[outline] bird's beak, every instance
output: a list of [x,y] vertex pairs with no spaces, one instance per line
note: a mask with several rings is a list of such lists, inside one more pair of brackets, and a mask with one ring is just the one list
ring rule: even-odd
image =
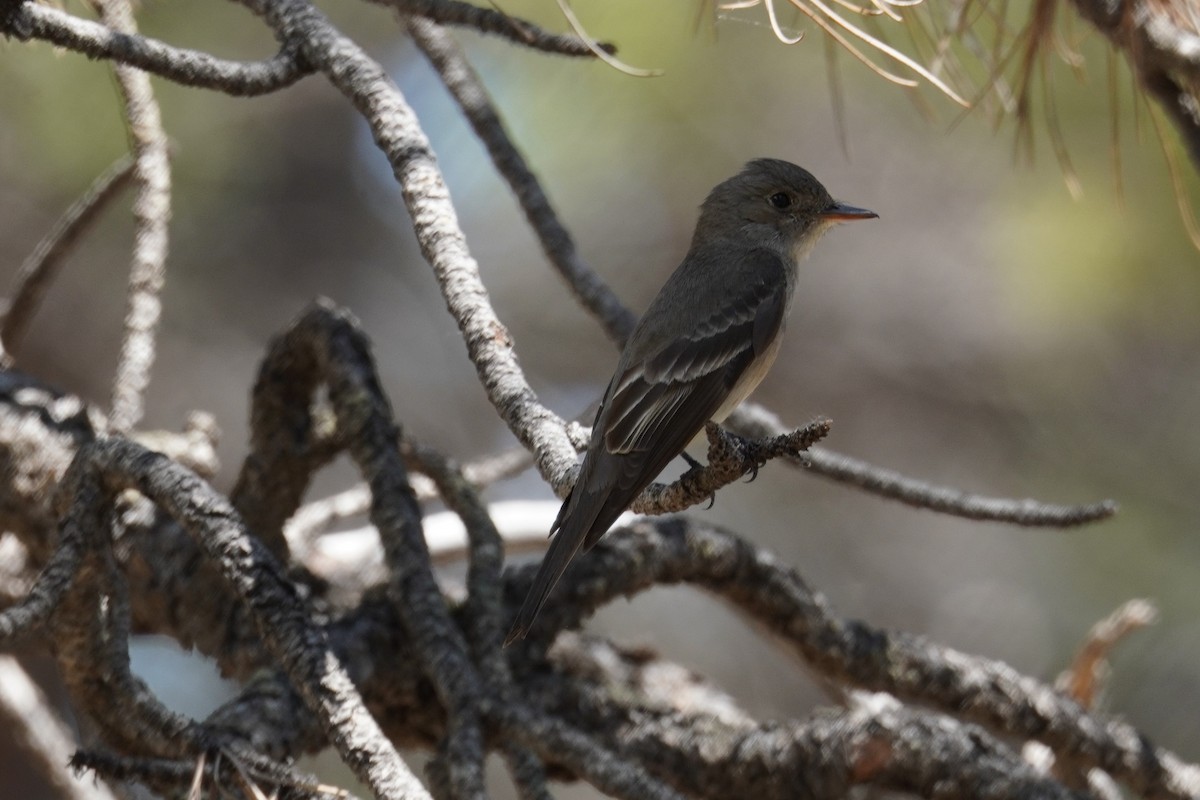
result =
[[877,218],[878,214],[872,211],[839,202],[836,202],[819,213],[819,216],[827,220],[842,221],[850,221]]

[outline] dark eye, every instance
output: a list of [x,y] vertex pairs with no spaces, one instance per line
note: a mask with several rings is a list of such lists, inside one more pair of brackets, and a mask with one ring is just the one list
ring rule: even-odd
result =
[[784,192],[777,192],[769,197],[769,201],[776,209],[783,210],[789,208],[792,204],[792,197],[788,194]]

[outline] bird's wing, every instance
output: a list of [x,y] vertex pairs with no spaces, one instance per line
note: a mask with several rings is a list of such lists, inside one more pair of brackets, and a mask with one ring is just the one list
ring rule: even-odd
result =
[[[589,548],[606,532],[608,526],[687,444],[718,410],[753,362],[765,353],[783,325],[788,290],[778,255],[757,249],[743,258],[752,262],[753,270],[729,270],[741,280],[720,293],[693,325],[640,360],[630,361],[614,378],[597,422],[601,432],[589,450],[581,480],[584,501],[590,495],[601,508],[587,528],[582,547]],[[591,511],[567,508],[563,529],[572,515],[587,521]]]
[[623,364],[611,381],[597,416],[593,437],[576,482],[551,531],[554,537],[506,641],[511,641],[525,634],[577,550],[590,548],[643,489],[675,458],[722,404],[755,358],[763,354],[782,328],[788,292],[782,258],[769,250],[753,250],[725,268],[724,286],[710,287],[697,301],[696,322],[659,347]]
[[[667,440],[675,438],[663,434],[667,428],[687,435],[667,460],[673,458],[715,412],[752,362],[764,354],[782,327],[788,290],[782,280],[771,280],[764,277],[726,296],[704,320],[639,363],[630,363],[614,381],[601,416],[605,450],[615,454],[630,454],[650,450],[663,450]],[[647,483],[658,473],[646,477]]]

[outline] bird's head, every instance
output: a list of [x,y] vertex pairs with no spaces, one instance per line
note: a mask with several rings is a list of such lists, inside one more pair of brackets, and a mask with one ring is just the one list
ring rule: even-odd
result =
[[823,185],[808,171],[792,163],[777,159],[761,158],[750,161],[741,172],[716,186],[703,203],[693,245],[702,241],[723,238],[745,238],[763,246],[775,247],[798,258],[803,256],[822,233],[837,222],[875,218],[874,212],[835,201]]

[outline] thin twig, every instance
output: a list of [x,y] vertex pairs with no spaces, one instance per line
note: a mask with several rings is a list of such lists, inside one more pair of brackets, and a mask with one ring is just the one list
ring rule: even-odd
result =
[[79,239],[89,226],[128,183],[133,173],[134,160],[126,154],[109,166],[69,208],[21,265],[14,280],[14,287],[0,325],[0,366],[12,369],[16,351],[46,291],[58,273],[58,269]]
[[273,57],[260,62],[236,62],[218,58],[203,52],[174,47],[151,38],[117,32],[104,25],[78,18],[52,6],[34,2],[18,2],[12,13],[0,14],[0,31],[20,41],[39,40],[94,58],[106,58],[145,70],[183,85],[216,90],[235,96],[255,96],[273,92],[291,85],[312,72],[291,49],[285,48]]
[[1118,510],[1117,504],[1111,500],[1079,505],[1057,505],[1031,499],[1012,499],[988,497],[909,478],[899,473],[820,448],[808,451],[809,469],[818,474],[909,505],[974,520],[998,521],[1028,527],[1071,527],[1093,523],[1113,516]]
[[545,52],[578,57],[592,57],[597,55],[595,48],[608,55],[616,54],[616,47],[609,43],[592,42],[571,34],[553,34],[528,21],[505,13],[496,8],[487,8],[456,0],[370,0],[379,4],[393,7],[403,14],[423,18],[435,23],[468,28],[480,33],[498,35],[518,45]]
[[[851,485],[868,492],[913,506],[969,519],[995,521],[1030,527],[1071,527],[1103,520],[1117,513],[1117,504],[1111,500],[1072,506],[1050,504],[1030,499],[1023,500],[988,497],[949,487],[932,484],[819,447],[807,451],[803,459],[791,461],[796,465],[823,477]],[[727,421],[731,429],[744,435],[756,438],[778,434],[787,430],[773,413],[759,406],[744,403]]]
[[268,782],[288,789],[287,797],[297,800],[357,800],[357,796],[341,788],[326,785],[312,777],[298,774],[292,769],[264,770],[265,760],[244,749],[235,753],[222,749],[210,760],[205,753],[193,759],[167,759],[124,756],[98,750],[78,750],[70,760],[70,766],[77,771],[90,770],[111,780],[140,784],[164,794],[176,794],[182,786],[190,786],[189,799],[207,797],[196,789],[206,782],[215,789],[211,796],[222,796],[221,791],[232,780],[237,769],[232,762],[236,761],[247,774],[261,778],[266,774]]
[[1109,657],[1114,648],[1125,638],[1138,630],[1155,623],[1158,618],[1158,610],[1150,600],[1134,599],[1123,604],[1111,614],[1093,626],[1068,668],[1059,678],[1056,686],[1086,708],[1093,708],[1107,676]]
[[709,443],[707,464],[690,470],[670,485],[654,484],[647,488],[630,507],[634,512],[644,514],[660,514],[677,512],[712,498],[716,491],[748,474],[756,476],[760,467],[768,461],[779,458],[801,459],[813,444],[828,435],[832,423],[826,419],[819,419],[799,429],[759,440],[747,440],[726,431],[711,421],[706,423],[705,430]]
[[[125,329],[119,359],[114,378],[109,422],[114,432],[132,431],[144,415],[144,395],[149,383],[156,352],[158,327],[161,316],[161,293],[164,285],[168,244],[168,225],[171,214],[171,181],[168,140],[162,125],[160,110],[148,74],[134,67],[118,64],[113,68],[123,97],[135,161],[133,176],[138,191],[133,205],[135,228]],[[93,0],[103,21],[113,29],[126,35],[136,35],[137,29],[129,0]]]
[[645,69],[633,67],[626,64],[611,53],[607,51],[590,37],[575,14],[568,0],[556,0],[561,12],[580,39],[584,41],[595,56],[609,66],[627,75],[640,78],[661,76],[664,71],[657,69]]
[[548,259],[563,278],[579,303],[600,323],[609,337],[621,343],[627,338],[636,322],[636,316],[624,306],[603,280],[583,261],[568,230],[559,220],[537,177],[511,139],[485,87],[452,38],[435,24],[419,19],[410,19],[407,24],[414,41],[430,61],[488,151],[497,170],[505,179],[520,204]]

